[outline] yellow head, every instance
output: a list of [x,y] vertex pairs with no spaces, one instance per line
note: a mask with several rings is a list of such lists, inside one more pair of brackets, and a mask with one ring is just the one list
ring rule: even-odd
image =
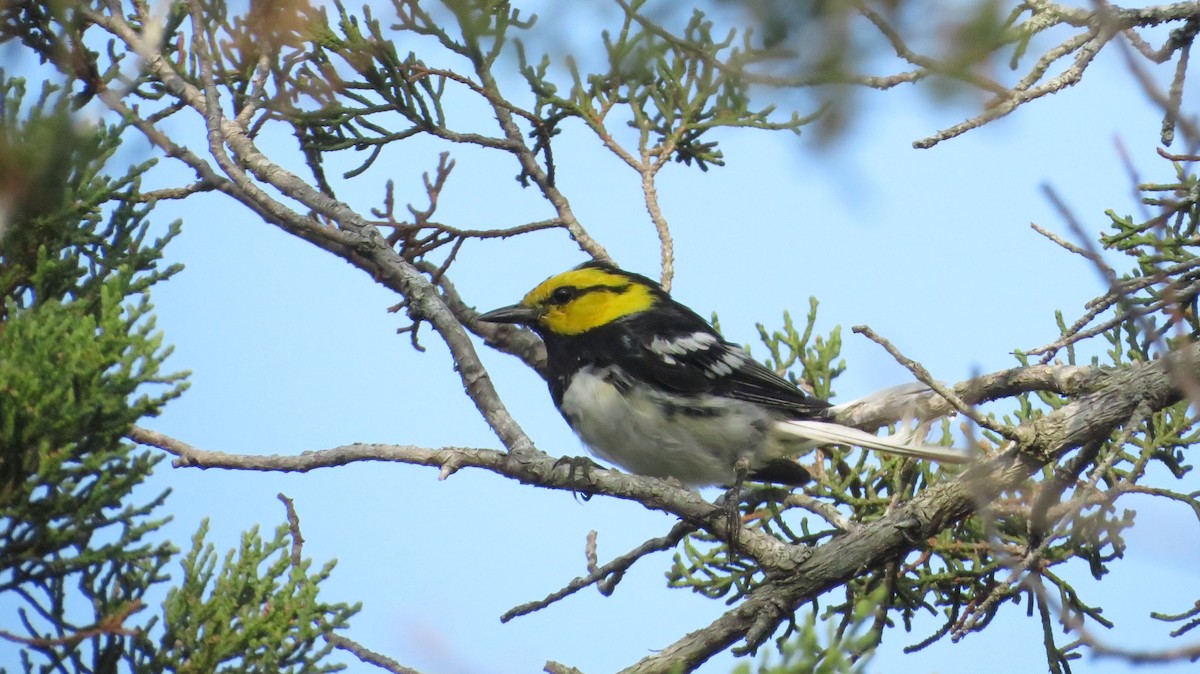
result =
[[489,312],[478,317],[483,321],[527,324],[540,332],[561,335],[577,335],[602,326],[620,318],[649,309],[664,295],[660,287],[649,279],[603,263],[589,262],[547,279],[528,293],[520,303]]

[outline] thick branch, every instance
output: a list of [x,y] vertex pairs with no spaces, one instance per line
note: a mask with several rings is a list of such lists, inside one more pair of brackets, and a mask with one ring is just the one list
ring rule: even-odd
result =
[[921,542],[973,513],[1004,490],[1019,485],[1042,466],[1087,443],[1104,439],[1143,402],[1156,412],[1181,399],[1182,394],[1172,375],[1181,369],[1194,376],[1200,368],[1200,348],[1193,346],[1162,360],[1111,372],[1103,387],[1029,424],[1032,443],[974,466],[953,481],[935,485],[890,514],[816,548],[787,575],[770,580],[752,592],[747,600],[713,622],[625,670],[627,674],[665,673],[681,669],[689,671],[743,638],[752,649],[771,636],[778,625],[801,605],[854,578],[865,569],[877,568],[918,548]]

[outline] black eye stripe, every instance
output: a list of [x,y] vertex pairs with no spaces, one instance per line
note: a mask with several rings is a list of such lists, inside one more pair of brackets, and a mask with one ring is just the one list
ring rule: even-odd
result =
[[617,294],[624,293],[630,286],[630,284],[625,284],[617,286],[599,284],[578,289],[578,293],[580,295],[591,292],[611,292]]
[[616,294],[620,294],[626,291],[630,287],[630,283],[617,286],[599,284],[597,285],[583,287],[569,286],[562,286],[557,288],[552,291],[548,299],[551,304],[564,305],[579,297],[592,292],[611,292]]

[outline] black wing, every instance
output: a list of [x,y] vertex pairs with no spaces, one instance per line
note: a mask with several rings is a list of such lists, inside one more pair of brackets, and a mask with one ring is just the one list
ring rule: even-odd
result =
[[803,417],[819,417],[830,404],[805,392],[753,359],[741,348],[725,341],[700,316],[676,303],[670,310],[644,313],[634,317],[617,338],[635,342],[615,351],[620,354],[618,364],[631,373],[647,380],[666,390],[685,395],[711,394],[742,400]]

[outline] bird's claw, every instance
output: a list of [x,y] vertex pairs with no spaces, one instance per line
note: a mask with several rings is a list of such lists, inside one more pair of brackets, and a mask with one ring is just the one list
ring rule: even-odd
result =
[[556,470],[564,464],[568,467],[567,481],[570,485],[572,494],[577,500],[581,498],[585,502],[591,500],[592,494],[579,488],[591,485],[591,469],[596,468],[603,469],[603,467],[587,457],[581,456],[564,456],[555,461],[552,470]]
[[727,544],[730,557],[732,558],[734,548],[738,546],[742,524],[740,506],[743,486],[749,472],[749,461],[742,457],[735,465],[735,479],[733,484],[719,500],[720,506],[726,519]]

